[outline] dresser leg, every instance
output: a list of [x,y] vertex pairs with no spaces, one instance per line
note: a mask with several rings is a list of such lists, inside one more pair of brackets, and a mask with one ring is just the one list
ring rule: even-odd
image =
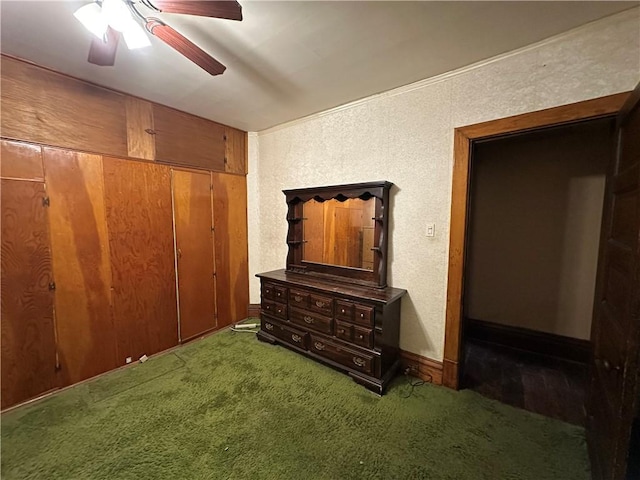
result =
[[384,385],[381,383],[376,382],[378,381],[373,381],[367,378],[363,377],[349,371],[349,375],[353,381],[363,386],[374,393],[378,395],[382,395],[384,390]]
[[260,341],[271,344],[273,345],[277,343],[277,339],[270,335],[269,335],[264,332],[260,330],[256,334],[257,339]]

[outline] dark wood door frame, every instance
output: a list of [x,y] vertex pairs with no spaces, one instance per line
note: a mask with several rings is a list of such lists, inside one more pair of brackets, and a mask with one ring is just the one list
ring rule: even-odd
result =
[[443,385],[455,389],[459,389],[459,362],[461,357],[462,309],[462,299],[464,283],[464,269],[468,198],[469,192],[469,175],[471,164],[471,147],[473,142],[506,135],[522,133],[538,129],[605,117],[613,117],[620,111],[631,92],[625,92],[580,102],[458,128],[454,132],[454,164],[453,168],[449,258],[444,355],[443,364]]

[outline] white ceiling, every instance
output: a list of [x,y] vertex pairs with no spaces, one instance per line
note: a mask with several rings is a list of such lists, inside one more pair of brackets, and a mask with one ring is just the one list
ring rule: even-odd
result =
[[244,18],[242,22],[182,15],[162,15],[163,19],[228,67],[224,75],[212,77],[153,36],[151,48],[129,52],[121,41],[114,67],[99,67],[86,62],[92,35],[72,16],[73,12],[88,1],[23,1],[1,0],[1,51],[86,80],[170,106],[248,131],[257,131],[374,94],[455,69],[535,42],[605,16],[636,6],[638,2],[527,1],[501,2],[439,2],[241,1]]

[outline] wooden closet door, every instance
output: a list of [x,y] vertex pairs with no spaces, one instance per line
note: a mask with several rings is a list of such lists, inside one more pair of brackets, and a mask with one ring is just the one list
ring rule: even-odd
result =
[[215,286],[214,270],[213,219],[210,174],[172,170],[176,242],[178,291],[180,321],[180,340],[184,341],[211,330],[217,326],[216,315]]
[[149,355],[169,348],[178,344],[178,328],[172,216],[170,168],[160,165],[103,157],[106,212],[112,275],[112,294],[114,321],[117,333],[119,364],[124,364],[127,357],[131,357],[134,361],[144,354]]
[[12,180],[2,179],[1,184],[1,313],[1,407],[5,408],[56,388],[56,352],[53,313],[53,293],[50,289],[52,274],[49,246],[49,233],[46,207],[43,201],[46,196],[44,183],[35,181]]
[[50,224],[53,267],[56,284],[55,302],[60,368],[58,375],[61,386],[69,385],[113,369],[119,365],[116,355],[116,336],[111,309],[111,274],[104,200],[104,188],[101,156],[45,147],[43,154],[47,189],[50,199],[49,218]]
[[248,259],[247,200],[246,177],[238,175],[212,173],[215,237],[216,282],[218,317],[218,326],[223,327],[244,319],[248,316],[249,292]]

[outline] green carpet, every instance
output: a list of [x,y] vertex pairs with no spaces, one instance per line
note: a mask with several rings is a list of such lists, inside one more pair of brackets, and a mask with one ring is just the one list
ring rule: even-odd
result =
[[406,378],[398,378],[387,394],[379,398],[353,382],[350,378],[280,347],[259,343],[252,334],[226,331],[131,367],[67,390],[44,400],[2,415],[2,478],[9,479],[290,479],[588,479],[589,473],[583,429],[497,403],[468,391],[457,392],[431,385],[416,387],[410,397]]

